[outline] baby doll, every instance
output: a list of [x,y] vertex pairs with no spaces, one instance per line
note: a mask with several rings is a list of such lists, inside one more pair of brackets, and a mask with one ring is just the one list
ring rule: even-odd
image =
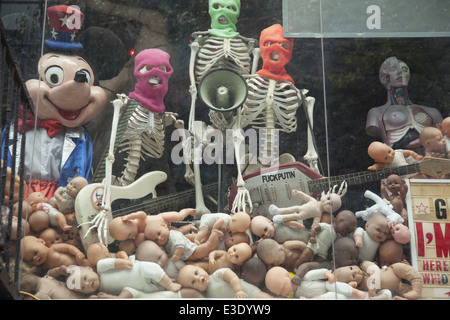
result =
[[28,200],[33,209],[33,213],[31,215],[28,219],[31,229],[35,231],[41,231],[50,225],[55,226],[61,228],[64,232],[72,228],[67,222],[65,215],[54,208],[50,205],[48,200],[43,193],[37,191],[29,194]]
[[23,256],[23,260],[37,266],[41,265],[48,269],[50,269],[64,265],[81,265],[79,266],[90,265],[84,254],[77,248],[75,246],[63,243],[55,244],[47,247],[44,240],[31,236],[27,236],[22,239],[22,243],[21,245],[24,251]]
[[425,156],[440,157],[447,157],[446,143],[443,132],[439,129],[435,127],[424,127],[420,134],[420,144],[424,147],[425,151]]
[[400,243],[405,244],[409,242],[411,237],[411,234],[407,226],[403,224],[404,220],[398,213],[394,211],[392,205],[388,205],[383,199],[374,193],[368,190],[366,190],[364,194],[365,197],[375,201],[374,205],[364,210],[356,212],[356,216],[363,218],[366,222],[370,216],[376,213],[380,213],[386,217],[387,224],[393,237],[396,241]]
[[374,261],[377,252],[380,244],[381,243],[386,240],[390,232],[387,219],[382,213],[375,213],[370,215],[366,222],[364,229],[359,226],[355,231],[353,237],[356,245],[360,250],[359,259],[362,261]]
[[268,270],[266,275],[265,282],[267,289],[271,292],[279,296],[287,298],[300,298],[323,299],[347,299],[352,298],[364,299],[366,295],[364,292],[355,288],[358,279],[362,279],[360,272],[354,271],[352,275],[346,279],[342,278],[341,280],[336,282],[335,276],[332,272],[325,268],[312,270],[306,274],[300,286],[291,281],[292,275],[284,268],[277,266]]
[[252,257],[252,250],[249,244],[245,243],[242,243],[231,246],[228,251],[220,250],[214,250],[209,253],[209,257],[208,261],[198,261],[188,262],[188,264],[196,265],[201,267],[207,271],[209,275],[221,268],[228,268],[233,269],[234,266],[241,266],[245,262]]
[[442,121],[438,126],[441,130],[444,136],[444,139],[446,143],[447,157],[448,159],[450,156],[450,117],[447,117],[442,120]]
[[[40,207],[46,211],[52,216],[56,216],[59,212],[60,213],[64,214],[66,221],[73,224],[74,218],[74,207],[75,199],[80,190],[88,184],[87,178],[81,177],[75,177],[64,187],[59,187],[55,192],[53,197],[48,200],[49,206]],[[70,230],[65,225],[63,231]]]
[[217,221],[222,220],[223,222],[221,228],[225,233],[230,232],[245,232],[250,226],[250,216],[245,212],[238,212],[230,215],[222,213],[203,214],[200,219],[200,223],[198,232],[194,240],[195,243],[199,244],[205,241],[208,237],[211,231],[213,226]]
[[237,232],[231,233],[232,232],[225,234],[225,248],[228,249],[233,246],[237,244],[244,243],[249,244],[251,243],[250,236],[245,232]]
[[163,268],[165,272],[170,278],[175,279],[177,278],[179,270],[187,264],[181,260],[175,262],[169,259],[167,254],[163,248],[153,241],[149,240],[145,240],[139,244],[140,245],[136,248],[135,259],[142,261],[147,261],[156,263]]
[[404,263],[408,263],[405,257],[402,245],[392,239],[388,239],[380,244],[378,251],[378,265],[382,267],[392,265],[392,264],[401,262]]
[[394,150],[386,144],[376,141],[370,144],[368,148],[368,154],[375,162],[374,164],[368,167],[368,170],[377,170],[387,168],[392,168],[401,166],[411,164],[416,160],[422,160],[423,156],[418,154],[414,151],[405,149],[406,150],[400,149]]
[[261,215],[259,215],[252,218],[250,228],[251,232],[256,236],[262,239],[270,238],[273,239],[279,243],[282,243],[288,240],[299,240],[304,242],[308,242],[309,236],[309,231],[299,227],[298,225],[291,225],[291,223],[295,221],[278,222],[274,222],[266,217]]
[[291,193],[306,202],[302,204],[284,208],[279,208],[272,203],[269,207],[269,212],[273,217],[273,222],[292,221],[302,221],[313,217],[313,225],[318,224],[320,221],[323,212],[330,214],[341,208],[341,197],[337,194],[333,192],[329,192],[327,193],[323,192],[319,201],[303,192],[294,189]]
[[256,286],[241,279],[229,268],[221,268],[210,275],[201,267],[193,265],[187,265],[180,270],[177,280],[182,286],[182,287],[195,289],[203,293],[206,298],[271,298],[273,297],[264,292]]
[[306,273],[312,270],[317,269],[325,268],[330,270],[346,266],[358,265],[359,253],[359,248],[355,244],[354,240],[349,237],[340,237],[335,240],[333,253],[334,259],[334,264],[331,260],[317,261],[312,261],[303,263],[298,267],[292,280],[295,284],[300,285]]
[[262,239],[257,245],[256,249],[257,255],[268,267],[273,266],[281,266],[287,269],[292,272],[295,270],[295,265],[298,260],[301,256],[302,252],[306,249],[306,243],[298,240],[290,240],[285,242],[281,244],[272,239]]
[[[359,289],[369,292],[370,297],[374,296],[374,290],[387,289],[394,295],[394,300],[401,300],[408,299],[413,300],[420,299],[422,294],[423,281],[419,272],[413,267],[408,264],[402,263],[396,263],[384,268],[380,268],[374,263],[369,261],[365,261],[361,263],[360,267],[363,272],[363,281],[359,284]],[[372,280],[375,280],[375,285],[372,289],[368,287]],[[405,283],[405,279],[409,284]]]
[[404,180],[403,180],[396,174],[391,174],[386,178],[386,182],[383,180],[381,180],[380,184],[380,190],[383,197],[388,200],[392,206],[394,211],[398,213],[404,220],[403,224],[407,225],[406,196],[408,191],[408,187]]
[[303,263],[310,261],[313,259],[322,261],[327,259],[329,249],[337,237],[343,237],[355,231],[357,224],[357,220],[355,214],[349,210],[342,210],[336,215],[331,224],[325,223],[320,223],[312,227],[310,232],[311,236],[306,248],[302,253],[295,265],[295,269]]
[[154,215],[148,215],[143,211],[139,211],[123,216],[114,218],[109,225],[109,232],[113,238],[119,241],[123,241],[129,239],[134,239],[137,247],[141,241],[146,240],[145,232],[146,226],[150,221],[163,222],[168,225],[172,222],[178,222],[183,220],[190,215],[195,217],[195,209],[183,209],[179,212],[173,211],[165,212]]
[[68,271],[73,282],[73,290],[85,294],[93,293],[98,290],[106,295],[113,295],[120,298],[124,288],[129,287],[148,293],[167,290],[172,291],[179,291],[181,287],[178,283],[173,282],[165,273],[161,267],[155,263],[135,260],[130,257],[130,259],[108,258],[99,260],[97,264],[97,273],[90,267],[85,267],[69,268]]

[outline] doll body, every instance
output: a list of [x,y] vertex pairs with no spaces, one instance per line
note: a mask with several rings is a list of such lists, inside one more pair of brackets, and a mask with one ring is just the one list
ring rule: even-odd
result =
[[306,247],[306,243],[297,240],[293,240],[287,241],[282,244],[277,243],[274,239],[264,239],[258,243],[256,249],[258,257],[263,260],[266,265],[271,266],[281,266],[285,268],[290,271],[294,271],[296,263],[301,256]]
[[76,247],[65,243],[55,244],[49,247],[46,246],[44,240],[31,236],[27,236],[22,239],[22,245],[24,249],[24,261],[29,262],[36,266],[41,265],[48,269],[59,267],[63,265],[88,265],[89,262],[85,259],[85,255]]
[[230,215],[222,213],[217,213],[205,214],[201,216],[200,221],[199,229],[194,241],[199,244],[205,241],[209,235],[215,223],[219,221],[220,218],[224,222],[221,224],[221,228],[225,233],[232,232],[245,232],[250,226],[250,222],[251,220],[248,214],[244,212],[237,212],[237,213]]
[[241,243],[231,246],[228,251],[220,250],[214,250],[209,253],[208,257],[208,261],[195,261],[190,263],[201,267],[209,273],[210,275],[219,269],[224,268],[228,268],[232,269],[235,265],[239,266],[246,262],[252,255],[252,250],[250,246],[246,243]]
[[254,285],[248,283],[241,279],[229,268],[223,268],[216,271],[211,275],[210,275],[203,269],[197,266],[191,265],[187,265],[181,269],[178,277],[178,281],[183,287],[196,289],[202,293],[207,298],[270,298],[272,297]]
[[370,144],[368,148],[368,154],[375,162],[374,164],[368,167],[368,170],[377,170],[387,168],[393,168],[410,164],[414,163],[414,160],[422,160],[424,157],[411,150],[404,149],[393,149],[386,144],[376,141]]
[[273,239],[279,243],[283,243],[288,240],[299,240],[307,243],[309,239],[309,231],[304,228],[299,227],[299,224],[296,223],[292,226],[291,221],[281,222],[274,222],[266,217],[261,215],[259,215],[252,218],[250,228],[251,232],[255,235],[263,239],[268,238]]
[[384,215],[380,213],[375,213],[368,218],[365,225],[365,228],[358,227],[355,231],[353,236],[356,246],[361,249],[358,251],[360,252],[359,257],[361,261],[374,261],[378,249],[381,242],[385,241],[390,233],[390,229],[388,225],[388,221]]

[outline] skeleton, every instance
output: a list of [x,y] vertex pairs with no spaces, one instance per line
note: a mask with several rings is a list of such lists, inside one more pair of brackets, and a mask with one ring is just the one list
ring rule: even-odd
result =
[[[295,132],[297,128],[296,112],[303,102],[306,107],[310,126],[307,131],[308,148],[304,158],[315,172],[319,172],[317,165],[318,156],[314,146],[312,134],[312,119],[315,100],[313,97],[304,97],[308,91],[304,89],[301,91],[294,86],[292,78],[285,73],[284,65],[291,59],[293,40],[283,38],[283,31],[281,25],[274,25],[262,31],[260,42],[261,54],[263,58],[263,69],[252,75],[246,76],[248,85],[248,98],[238,113],[234,122],[235,144],[235,153],[238,164],[241,158],[239,146],[243,139],[240,129],[249,126],[255,129],[262,130],[266,133],[266,137],[260,146],[259,161],[263,166],[279,164],[279,160],[285,158],[290,160],[294,157],[285,154],[278,158],[278,131],[289,133]],[[245,183],[243,179],[241,166],[238,165],[237,193],[232,206],[231,212],[252,210],[252,202],[248,191],[245,187]],[[247,159],[252,159],[251,154]],[[261,168],[261,164],[256,167]]]
[[[255,40],[243,37],[236,30],[236,24],[240,9],[240,0],[209,0],[209,11],[211,18],[211,28],[207,31],[194,32],[192,35],[194,39],[190,46],[191,52],[189,70],[191,102],[188,127],[189,137],[184,136],[183,140],[186,145],[185,150],[194,150],[195,141],[202,141],[202,132],[206,125],[196,125],[196,109],[197,89],[196,84],[209,72],[216,69],[226,69],[233,70],[240,74],[250,74],[257,63],[252,63],[251,53],[257,54],[257,49],[254,49]],[[194,153],[193,160],[193,172],[189,164],[189,161],[185,161],[186,167],[185,179],[190,183],[195,186],[196,199],[196,207],[197,217],[210,212],[204,202],[201,182],[200,169],[200,161]],[[232,125],[224,119],[224,115],[216,112],[210,112],[210,119],[216,128],[223,130]]]

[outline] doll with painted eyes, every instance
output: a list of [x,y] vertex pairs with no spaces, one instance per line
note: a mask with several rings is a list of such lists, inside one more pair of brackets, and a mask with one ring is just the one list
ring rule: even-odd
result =
[[367,168],[370,170],[377,170],[387,168],[393,168],[413,163],[416,160],[422,160],[423,156],[418,154],[412,150],[394,149],[386,144],[378,141],[375,141],[370,144],[368,148],[368,155],[373,159],[375,163]]

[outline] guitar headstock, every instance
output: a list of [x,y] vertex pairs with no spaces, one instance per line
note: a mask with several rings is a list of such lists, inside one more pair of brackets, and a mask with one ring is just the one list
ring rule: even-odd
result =
[[450,173],[450,159],[441,158],[426,156],[418,163],[421,172],[425,173],[425,174],[433,176],[437,176]]

